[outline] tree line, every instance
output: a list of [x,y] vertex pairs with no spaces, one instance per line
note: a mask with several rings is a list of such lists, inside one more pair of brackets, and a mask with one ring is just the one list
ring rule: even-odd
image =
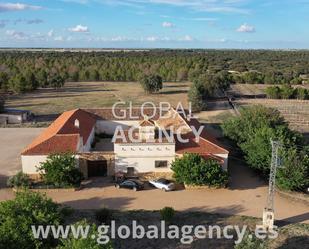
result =
[[255,50],[161,50],[118,52],[45,52],[44,50],[40,52],[0,51],[0,90],[7,92],[21,92],[30,91],[39,87],[62,87],[65,81],[137,81],[143,75],[156,74],[161,76],[164,81],[192,81],[207,73],[217,73],[221,71],[229,71],[236,83],[253,83],[280,84],[285,83],[298,84],[303,81],[302,76],[309,74],[309,51],[277,51]]
[[267,88],[266,89],[265,91],[268,98],[273,99],[291,99],[308,100],[309,98],[309,92],[306,88],[302,88],[300,87],[294,88],[289,85],[283,85],[282,87],[276,86],[271,86]]

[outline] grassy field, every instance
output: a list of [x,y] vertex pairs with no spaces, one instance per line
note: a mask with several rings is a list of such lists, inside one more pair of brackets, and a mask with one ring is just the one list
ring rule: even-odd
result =
[[[112,107],[113,104],[118,101],[132,102],[133,106],[141,106],[144,102],[151,101],[158,105],[161,102],[168,102],[175,108],[180,101],[186,109],[188,105],[187,93],[192,83],[188,82],[164,83],[164,87],[158,94],[145,94],[139,83],[133,82],[67,82],[64,88],[56,90],[54,89],[39,89],[32,92],[19,95],[13,95],[8,98],[6,102],[7,108],[22,109],[29,110],[37,116],[46,116],[55,114],[59,114],[67,110],[78,108],[93,108]],[[225,118],[233,115],[233,112],[226,102],[223,108],[211,107],[205,111],[198,114],[202,122],[213,123],[221,123]],[[51,120],[45,121],[42,117],[35,126],[39,127],[48,125]],[[25,123],[23,127],[34,126],[30,123]]]
[[[232,249],[234,246],[234,240],[221,238],[217,239],[212,239],[208,238],[204,239],[200,239],[194,238],[192,244],[184,245],[180,243],[179,239],[170,240],[168,239],[158,239],[154,240],[144,239],[135,239],[129,238],[125,240],[118,239],[113,241],[114,247],[118,249],[149,248],[159,248],[166,249],[170,248],[179,249],[188,249],[193,248],[198,249],[202,249],[206,248],[211,249]],[[202,225],[206,226],[207,229],[209,225],[217,225],[221,227],[228,225],[238,225],[241,229],[245,224],[251,232],[253,232],[257,224],[262,224],[260,219],[245,216],[217,214],[193,211],[187,212],[176,212],[175,216],[170,223],[179,227],[186,225],[194,225],[192,226]],[[281,224],[281,225],[278,231],[278,238],[266,241],[265,249],[267,248],[272,249],[279,248],[281,249],[304,248],[308,245],[309,231],[309,226],[305,224]],[[160,226],[160,213],[157,211],[151,211],[138,210],[134,211],[113,211],[112,219],[118,224],[131,226],[134,219],[137,223],[146,227],[150,225]],[[97,223],[94,217],[94,211],[90,210],[75,210],[69,218],[69,222],[75,222],[81,219],[85,218],[91,222]]]
[[164,83],[164,88],[157,94],[145,94],[139,84],[134,82],[70,82],[65,84],[64,88],[58,90],[52,89],[39,89],[33,92],[19,95],[10,96],[6,103],[8,108],[24,109],[32,111],[34,114],[38,115],[57,114],[67,110],[78,108],[92,108],[111,107],[115,102],[120,101],[131,102],[135,105],[140,105],[146,101],[150,101],[157,103],[164,101],[169,102],[175,107],[180,100],[185,107],[188,107],[187,96],[187,92],[191,83]]

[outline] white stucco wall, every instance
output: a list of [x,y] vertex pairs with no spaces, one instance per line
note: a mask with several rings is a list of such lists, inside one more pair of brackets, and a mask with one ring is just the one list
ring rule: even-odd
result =
[[[171,172],[170,165],[175,159],[175,145],[173,144],[115,144],[114,148],[115,156],[115,171],[122,171],[126,172],[127,167],[134,167],[136,172],[136,173],[153,172]],[[160,168],[155,168],[155,161],[168,161],[168,167]]]
[[139,122],[139,120],[100,120],[96,122],[96,132],[99,133],[103,133],[111,135],[114,135],[115,130],[117,126],[122,126],[122,127],[124,130],[129,128],[131,126],[138,126]]
[[86,143],[83,147],[83,152],[89,152],[91,149],[91,145],[94,139],[95,133],[95,128],[94,126],[90,134]]
[[[22,169],[23,173],[30,174],[39,174],[39,172],[37,170],[37,166],[39,166],[42,161],[42,163],[45,162],[47,159],[47,155],[26,155],[22,155],[21,157],[22,165]],[[76,166],[78,169],[79,165],[79,156],[77,155],[75,156],[76,162]]]
[[228,169],[228,154],[216,154],[214,155],[220,157],[224,159],[224,162],[222,166],[223,170],[227,171]]
[[36,167],[39,166],[41,162],[45,162],[47,158],[47,156],[45,155],[32,155],[30,156],[24,155],[21,156],[22,165],[22,169],[23,173],[30,174],[38,174],[37,169]]

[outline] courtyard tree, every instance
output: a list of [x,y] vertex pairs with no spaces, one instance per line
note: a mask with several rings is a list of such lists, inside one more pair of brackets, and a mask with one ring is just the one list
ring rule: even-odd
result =
[[187,153],[181,158],[176,158],[172,164],[171,168],[174,172],[174,176],[177,182],[182,183],[189,185],[203,186],[220,187],[227,185],[228,176],[227,172],[223,170],[221,166],[216,160],[210,159],[205,160],[198,154]]
[[38,169],[45,184],[50,185],[57,187],[70,187],[79,186],[83,178],[82,174],[76,165],[76,160],[73,154],[69,153],[63,153],[61,154],[52,154],[48,156],[46,161],[41,163]]
[[140,83],[142,87],[146,93],[153,93],[158,92],[163,88],[162,77],[158,75],[152,74],[150,75],[142,75],[140,78]]

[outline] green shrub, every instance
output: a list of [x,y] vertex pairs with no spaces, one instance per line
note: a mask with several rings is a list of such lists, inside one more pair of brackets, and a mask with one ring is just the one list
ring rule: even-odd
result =
[[160,210],[161,219],[167,222],[171,222],[175,214],[175,210],[171,207],[164,207],[164,208]]
[[14,200],[11,200],[0,202],[0,248],[21,249],[31,249],[35,248],[39,249],[48,248],[54,248],[57,241],[50,236],[46,239],[36,239],[33,234],[31,226],[36,226],[59,225],[63,222],[63,217],[60,211],[59,205],[55,203],[49,198],[39,193],[28,191],[23,191],[21,192],[17,192]]
[[29,188],[31,185],[31,180],[28,175],[20,171],[16,175],[12,176],[8,179],[7,184],[8,187],[21,188]]
[[234,248],[235,249],[265,249],[267,248],[265,244],[265,242],[263,242],[263,240],[256,238],[256,236],[247,232],[243,238],[243,239],[240,243],[235,245]]
[[284,99],[290,99],[294,98],[295,92],[293,88],[289,85],[284,85],[281,89],[281,98]]
[[95,224],[90,224],[84,219],[72,225],[75,226],[77,230],[79,226],[80,227],[86,228],[88,225],[89,227],[89,232],[87,238],[74,238],[72,234],[70,234],[68,238],[60,240],[60,245],[56,248],[59,249],[114,249],[110,241],[106,244],[99,244],[96,239],[93,239],[92,236],[96,238],[98,229]]
[[42,163],[38,168],[38,172],[39,171],[45,184],[49,185],[53,185],[53,186],[62,188],[63,187],[68,187],[79,186],[83,178],[82,174],[76,166],[76,160],[73,154],[67,153],[63,154],[53,154],[48,156],[46,161]]
[[283,163],[283,167],[278,169],[277,174],[276,183],[278,187],[284,190],[303,191],[309,186],[309,147],[300,150],[296,148],[289,148],[284,150],[283,159],[284,157]]
[[97,221],[103,224],[104,222],[104,224],[108,224],[113,218],[113,211],[107,208],[103,208],[98,210],[95,212],[95,217]]
[[[283,149],[279,151],[284,168],[278,169],[276,185],[282,189],[298,191],[303,190],[309,185],[308,181],[309,163],[309,150],[305,146],[303,138],[300,134],[289,129],[288,125],[283,120],[278,111],[273,109],[260,106],[246,108],[241,111],[241,116],[230,119],[225,122],[222,127],[225,135],[237,143],[243,154],[248,166],[258,171],[263,174],[265,178],[269,176],[269,172],[271,161],[272,150],[270,140],[275,139],[281,142]],[[298,147],[304,147],[301,151]]]
[[228,179],[228,175],[226,171],[224,171],[217,161],[210,159],[205,161],[199,154],[193,154],[187,153],[181,158],[177,158],[172,164],[171,168],[174,172],[174,177],[177,182],[186,184],[191,185],[203,186],[204,185],[215,187],[220,187],[226,185]]
[[307,89],[303,88],[297,88],[296,91],[296,95],[297,99],[304,100],[309,99],[309,94]]
[[281,89],[277,86],[269,86],[271,87],[267,87],[265,91],[268,98],[273,99],[280,99],[281,97]]

